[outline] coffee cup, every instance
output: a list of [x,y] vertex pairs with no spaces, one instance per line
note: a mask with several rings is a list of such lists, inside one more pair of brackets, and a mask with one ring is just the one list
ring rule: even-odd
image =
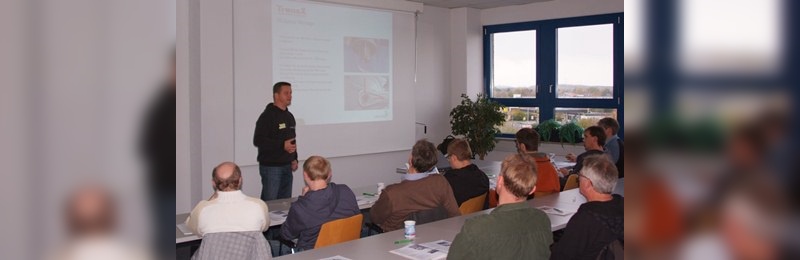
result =
[[415,221],[413,220],[406,220],[408,221],[404,221],[404,235],[406,239],[414,239],[416,235],[415,226]]
[[383,192],[381,191],[385,188],[385,184],[382,182],[378,183],[377,184],[377,194],[378,196]]

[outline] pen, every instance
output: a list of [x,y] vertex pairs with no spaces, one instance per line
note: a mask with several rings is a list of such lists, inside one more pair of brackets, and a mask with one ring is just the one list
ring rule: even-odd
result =
[[371,193],[365,193],[367,192],[363,193],[363,195],[371,196],[375,196],[375,194]]
[[561,211],[561,210],[557,208],[553,208],[553,210],[557,211],[555,212],[563,213],[563,211]]
[[404,240],[399,240],[394,242],[394,244],[400,244],[407,243],[412,241],[414,240],[408,239],[402,239]]

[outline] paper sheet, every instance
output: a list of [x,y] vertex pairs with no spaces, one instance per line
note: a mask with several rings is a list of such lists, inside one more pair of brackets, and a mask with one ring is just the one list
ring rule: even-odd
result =
[[575,213],[575,212],[570,210],[546,206],[538,207],[538,209],[542,210],[544,212],[549,215],[553,215],[566,216]]
[[338,255],[335,256],[326,258],[318,259],[321,260],[353,260],[349,258],[348,258]]
[[288,215],[288,213],[289,212],[281,210],[283,211],[271,211],[270,213],[270,217],[271,221],[277,222],[281,222],[285,221],[285,220]]
[[188,228],[188,227],[185,223],[181,223],[176,225],[179,230],[185,235],[190,235],[194,233]]
[[420,244],[412,244],[390,251],[391,253],[396,254],[409,259],[419,260],[436,259],[445,259],[447,255],[451,242],[444,240],[439,240],[437,241]]

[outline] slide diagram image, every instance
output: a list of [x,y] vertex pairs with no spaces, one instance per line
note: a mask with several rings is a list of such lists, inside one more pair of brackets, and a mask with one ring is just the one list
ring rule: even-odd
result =
[[385,109],[389,107],[391,90],[389,84],[389,80],[388,76],[367,76],[351,75],[345,77],[345,92],[344,98],[345,110],[349,111],[358,110],[370,110]]
[[345,72],[387,73],[389,73],[390,62],[389,57],[389,43],[388,39],[379,39],[350,37],[344,37],[344,66]]

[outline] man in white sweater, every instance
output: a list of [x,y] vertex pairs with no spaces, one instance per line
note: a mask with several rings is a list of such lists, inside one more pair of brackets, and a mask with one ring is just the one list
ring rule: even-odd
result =
[[229,232],[264,231],[269,227],[269,214],[268,207],[261,199],[247,196],[241,191],[242,177],[240,168],[232,162],[224,162],[214,168],[212,175],[212,183],[216,192],[209,199],[201,201],[192,211],[186,222],[190,229],[199,236],[209,233]]

